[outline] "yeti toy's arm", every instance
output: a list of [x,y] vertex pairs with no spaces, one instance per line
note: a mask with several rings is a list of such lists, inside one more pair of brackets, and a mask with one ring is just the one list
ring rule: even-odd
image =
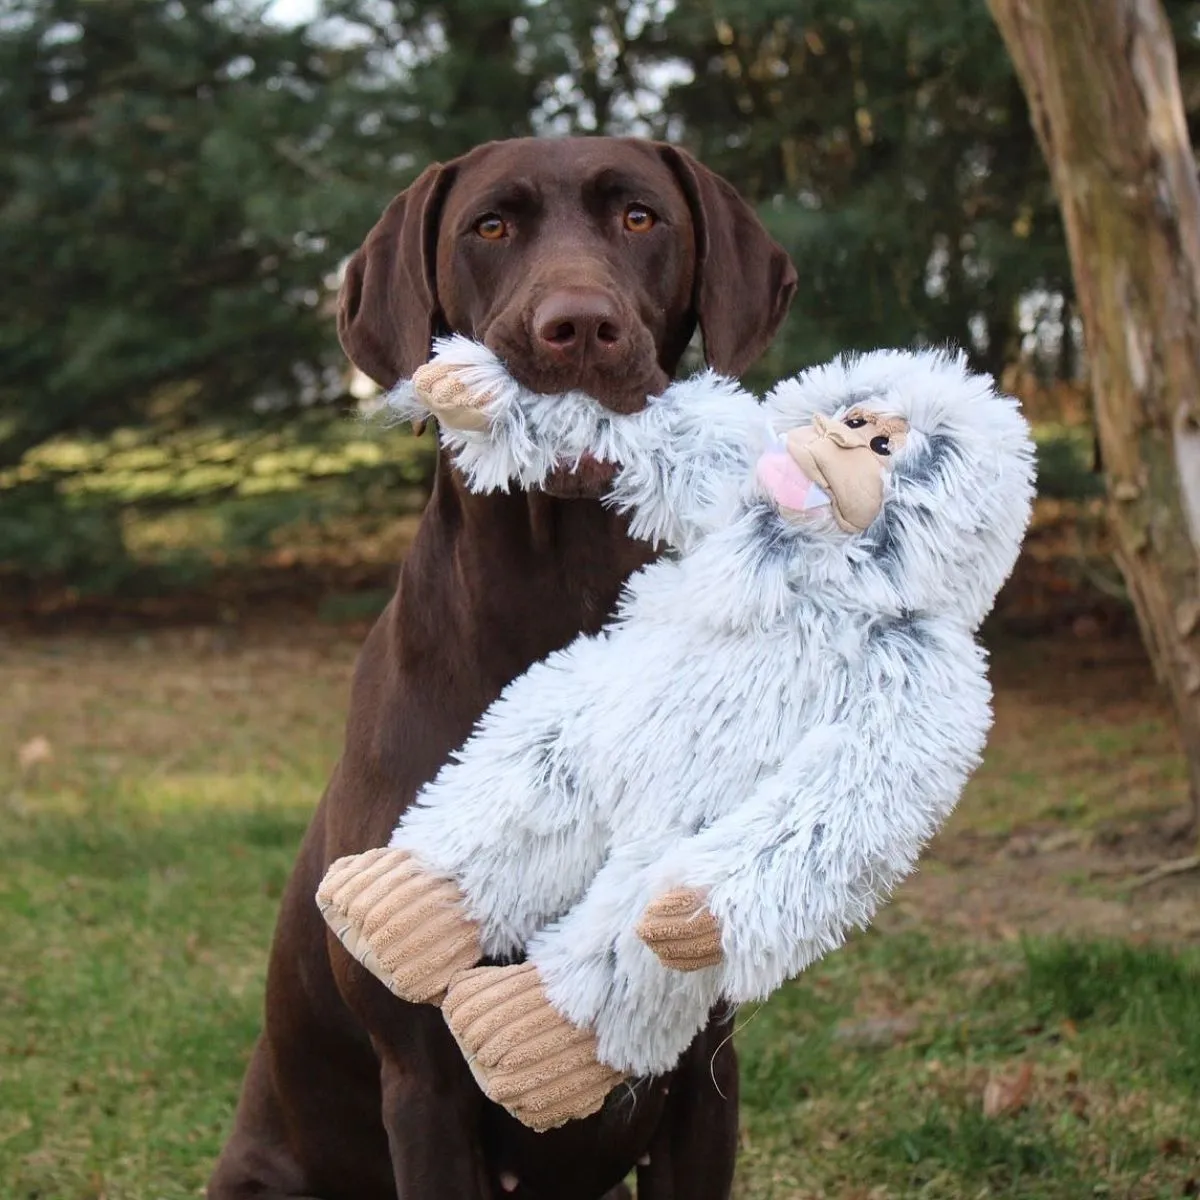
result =
[[439,415],[442,443],[474,492],[506,491],[514,482],[523,488],[541,487],[556,468],[576,465],[584,455],[620,465],[606,503],[630,517],[630,533],[636,537],[681,548],[730,517],[738,494],[752,479],[754,461],[772,436],[765,415],[755,399],[733,382],[710,371],[671,385],[637,414],[617,415],[581,392],[550,396],[533,393],[514,380],[490,349],[460,336],[436,341],[434,359],[389,395],[389,406],[401,417]]
[[747,801],[679,845],[656,869],[655,895],[695,888],[720,927],[722,995],[737,1003],[762,998],[839,944],[852,927],[865,927],[896,884],[911,871],[922,848],[951,812],[969,775],[978,762],[991,721],[990,698],[982,651],[966,631],[921,621],[903,632],[893,629],[868,638],[862,658],[830,673],[829,686],[843,694],[834,719],[811,730]]
[[734,382],[709,371],[669,386],[661,396],[652,398],[640,415],[613,418],[614,446],[603,456],[620,464],[605,504],[628,517],[631,536],[653,543],[663,542],[685,552],[696,540],[727,524],[737,512],[737,500],[753,486],[755,460],[775,437],[757,401]]

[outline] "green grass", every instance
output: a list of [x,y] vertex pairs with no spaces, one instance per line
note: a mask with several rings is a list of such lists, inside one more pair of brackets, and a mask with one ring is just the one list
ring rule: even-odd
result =
[[[741,1166],[743,1197],[871,1196],[926,1197],[1003,1196],[1071,1200],[1095,1194],[1154,1197],[1178,1196],[1196,1173],[1200,1135],[1200,957],[1100,942],[1031,942],[1014,945],[939,944],[926,935],[867,935],[777,995],[742,1029],[743,1093],[749,1137]],[[982,1093],[991,1074],[1015,1078],[1026,1061],[1033,1067],[1027,1098],[1020,1110],[993,1117],[984,1114]],[[871,1028],[872,1013],[905,1014],[893,1042],[856,1044],[855,1024]]]
[[[122,641],[44,641],[0,653],[12,720],[0,735],[0,817],[7,862],[0,880],[0,1200],[171,1200],[198,1195],[229,1123],[242,1069],[259,1024],[265,956],[279,896],[299,839],[337,751],[353,644],[306,630],[302,651],[293,637],[247,636],[229,645],[188,633]],[[1200,955],[1093,938],[967,938],[928,912],[862,935],[761,1006],[739,1016],[744,1128],[738,1178],[739,1200],[967,1200],[996,1197],[1066,1200],[1105,1195],[1136,1200],[1194,1195],[1200,1175]],[[1094,689],[1090,740],[1083,724],[1065,725],[1066,750],[1056,753],[1053,701],[1031,713],[1024,692],[1000,689],[998,735],[983,775],[964,803],[964,819],[990,820],[984,800],[1005,782],[1005,773],[1032,770],[1054,796],[1090,788],[1098,756],[1131,754],[1114,736]],[[988,1081],[1017,1079],[1025,1063],[1032,1071],[1015,1110],[985,1116]],[[1128,721],[1140,688],[1128,682],[1114,691],[1112,722]],[[50,761],[16,768],[18,749],[46,737]],[[1159,711],[1146,707],[1132,721],[1144,748]],[[1017,777],[1009,795],[1023,797],[1034,785]]]
[[[98,788],[80,811],[25,820],[8,845],[22,866],[0,889],[0,1003],[3,1079],[0,1109],[0,1195],[6,1197],[166,1197],[195,1195],[229,1117],[233,1091],[255,1033],[261,994],[263,957],[273,913],[305,817],[304,808],[253,800],[214,813],[200,800],[172,814],[152,812],[153,796],[124,797],[112,788]],[[281,793],[298,790],[281,778]]]

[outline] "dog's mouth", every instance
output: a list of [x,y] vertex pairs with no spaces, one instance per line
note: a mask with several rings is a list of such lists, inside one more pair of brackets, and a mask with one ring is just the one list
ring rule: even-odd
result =
[[531,350],[527,336],[514,336],[506,329],[492,328],[481,340],[502,360],[511,376],[527,390],[543,395],[556,395],[577,391],[587,394],[613,413],[625,415],[640,412],[646,405],[648,397],[660,394],[670,384],[670,377],[659,363],[651,335],[643,329],[631,337],[629,348],[600,356],[558,359],[552,356],[540,355]]
[[617,463],[601,461],[586,452],[576,464],[562,464],[548,475],[542,486],[543,491],[558,499],[600,499],[610,488],[619,467]]

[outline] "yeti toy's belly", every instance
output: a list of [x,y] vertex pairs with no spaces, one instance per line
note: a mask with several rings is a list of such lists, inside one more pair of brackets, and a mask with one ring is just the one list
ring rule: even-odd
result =
[[805,711],[807,671],[794,633],[738,635],[681,624],[673,627],[621,625],[607,637],[575,648],[582,653],[574,683],[584,685],[561,732],[560,750],[602,813],[611,814],[613,831],[635,826],[643,836],[686,827],[688,832],[739,805],[793,746],[814,715]]

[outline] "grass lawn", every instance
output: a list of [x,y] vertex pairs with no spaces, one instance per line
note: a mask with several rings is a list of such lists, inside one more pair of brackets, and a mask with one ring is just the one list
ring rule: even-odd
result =
[[[1136,648],[1081,642],[1064,646],[1017,644],[996,652],[997,726],[989,756],[953,823],[876,927],[739,1021],[745,1112],[737,1194],[743,1200],[1031,1197],[1059,1200],[1200,1195],[1200,890],[1188,877],[1125,895],[1118,880],[1163,852],[1145,828],[1184,800],[1183,772],[1163,709]],[[0,819],[7,859],[0,881],[0,1200],[166,1200],[199,1194],[229,1120],[243,1064],[258,1026],[264,961],[278,897],[297,843],[338,749],[355,638],[315,623],[311,629],[195,630],[104,638],[62,637],[0,642],[6,718],[0,731]]]

